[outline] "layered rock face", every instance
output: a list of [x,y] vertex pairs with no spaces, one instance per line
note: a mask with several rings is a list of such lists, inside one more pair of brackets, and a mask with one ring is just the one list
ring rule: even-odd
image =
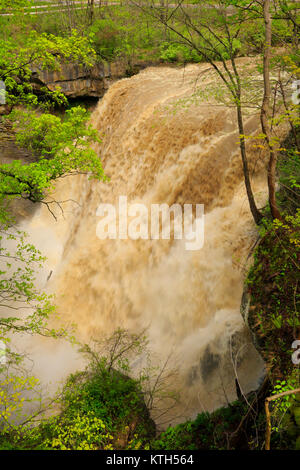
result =
[[86,67],[71,63],[63,65],[59,71],[42,70],[34,69],[32,77],[32,83],[36,91],[45,86],[52,91],[59,87],[64,94],[69,98],[88,97],[101,98],[109,87],[111,83],[119,79],[136,73],[150,64],[139,63],[129,67],[128,62],[121,60],[110,64],[106,63],[97,63],[92,67]]
[[38,89],[43,86],[47,86],[49,90],[53,91],[59,86],[61,90],[67,97],[72,98],[87,96],[92,97],[99,97],[103,96],[105,89],[105,70],[104,65],[99,63],[92,67],[83,67],[76,64],[69,64],[63,65],[59,71],[39,70],[34,70],[33,72],[32,81],[35,88]]

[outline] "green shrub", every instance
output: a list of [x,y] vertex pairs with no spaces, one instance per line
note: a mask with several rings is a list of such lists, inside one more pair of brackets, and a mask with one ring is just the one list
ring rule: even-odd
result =
[[238,427],[244,414],[247,412],[247,404],[237,401],[230,406],[221,408],[211,413],[206,412],[199,414],[194,421],[188,421],[169,428],[158,436],[156,439],[151,442],[151,448],[155,450],[194,450],[198,449],[205,450],[227,449],[234,448],[234,441],[230,441],[229,436],[234,437],[234,433]]
[[197,54],[197,53],[194,49],[190,49],[187,45],[165,42],[161,47],[160,59],[166,62],[175,62],[184,63],[193,62],[197,63],[202,61],[201,56]]

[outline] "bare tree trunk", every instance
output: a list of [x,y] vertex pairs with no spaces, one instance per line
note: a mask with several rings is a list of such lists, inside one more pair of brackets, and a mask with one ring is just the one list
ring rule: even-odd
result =
[[161,21],[164,26],[164,40],[167,40],[167,29],[168,27],[166,23],[167,17],[166,9],[167,7],[167,0],[159,0],[160,6],[160,17]]
[[272,31],[270,11],[270,0],[264,0],[263,8],[265,27],[265,39],[263,63],[264,93],[261,111],[261,124],[262,130],[266,137],[265,138],[269,151],[268,174],[268,181],[269,201],[272,218],[281,219],[280,213],[277,206],[275,186],[276,184],[276,172],[277,154],[271,142],[271,133],[268,120],[269,114],[271,92],[270,77],[270,65],[271,47]]
[[94,0],[88,0],[89,16],[89,24],[91,25],[93,23],[94,13]]
[[279,398],[293,394],[296,394],[300,392],[300,388],[296,388],[298,389],[290,390],[286,391],[266,398],[265,402],[266,422],[267,420],[266,433],[265,446],[265,450],[270,450],[271,432],[271,414],[269,408],[269,404],[270,402]]
[[70,31],[71,33],[74,26],[73,23],[72,12],[71,8],[72,8],[69,0],[66,1],[66,2],[68,14],[69,24]]
[[251,186],[249,171],[248,163],[247,159],[246,152],[245,140],[243,136],[245,135],[243,121],[241,105],[237,104],[237,115],[238,125],[240,137],[240,148],[243,167],[244,178],[250,209],[255,222],[257,225],[261,222],[262,216],[256,205],[253,194]]

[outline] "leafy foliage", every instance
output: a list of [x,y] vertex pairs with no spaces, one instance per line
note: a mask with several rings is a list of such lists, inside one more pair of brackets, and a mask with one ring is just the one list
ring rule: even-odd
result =
[[104,349],[102,354],[86,345],[81,349],[89,358],[89,364],[85,371],[71,375],[64,386],[61,395],[56,399],[61,411],[58,415],[45,420],[39,426],[25,425],[17,426],[8,433],[6,428],[2,435],[2,445],[8,446],[12,438],[17,448],[67,450],[87,450],[123,448],[137,448],[141,446],[147,446],[147,441],[152,438],[155,432],[155,425],[151,419],[143,398],[142,389],[143,378],[135,379],[129,377],[129,358],[133,355],[140,354],[145,342],[144,337],[130,334],[122,330],[117,330],[111,337],[101,343]]
[[276,220],[272,223],[266,222],[259,245],[254,256],[254,264],[249,273],[247,281],[253,307],[251,314],[251,326],[263,342],[263,353],[269,366],[278,377],[289,372],[292,365],[291,358],[291,344],[300,325],[299,310],[299,294],[298,277],[300,212],[298,211],[296,216],[287,216],[284,223]]
[[87,123],[89,115],[82,107],[76,107],[66,111],[65,119],[54,115],[46,113],[41,115],[35,111],[14,111],[10,118],[14,120],[14,127],[16,131],[16,139],[17,143],[29,149],[37,157],[38,161],[24,165],[21,161],[16,160],[11,163],[0,165],[0,197],[22,197],[35,202],[42,201],[46,192],[53,186],[54,181],[61,177],[76,172],[89,173],[95,178],[105,180],[101,162],[96,152],[91,148],[91,144],[99,141],[98,132]]
[[3,368],[2,367],[0,385],[0,443],[6,435],[17,435],[20,423],[24,423],[25,424],[36,416],[39,412],[33,411],[31,406],[41,404],[40,388],[38,379],[23,372],[10,371],[8,367],[3,374]]
[[8,105],[14,105],[18,103],[22,103],[36,105],[40,102],[43,106],[47,107],[53,102],[60,104],[66,104],[66,99],[59,89],[51,91],[45,87],[41,89],[39,93],[35,91],[31,82],[31,77],[34,70],[59,70],[62,62],[75,62],[85,65],[93,65],[95,57],[95,53],[87,37],[81,37],[76,30],[73,30],[71,35],[66,38],[44,33],[40,34],[33,30],[28,33],[22,31],[18,34],[0,40],[0,80],[4,81],[6,88],[6,100]]
[[[241,421],[241,416],[246,413],[247,407],[245,403],[235,402],[228,408],[221,408],[211,413],[200,413],[195,420],[182,423],[174,427],[170,427],[164,432],[159,435],[151,444],[151,448],[157,450],[226,450],[235,448],[235,432],[238,428]],[[247,442],[240,442],[240,448],[247,448]]]

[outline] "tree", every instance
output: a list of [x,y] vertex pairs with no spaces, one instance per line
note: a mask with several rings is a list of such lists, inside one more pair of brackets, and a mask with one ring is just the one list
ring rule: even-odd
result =
[[[13,221],[7,210],[5,205],[8,200],[21,197],[29,200],[34,203],[39,202],[46,204],[51,212],[50,203],[44,200],[47,193],[59,177],[80,173],[87,173],[94,178],[105,180],[101,162],[96,152],[90,148],[91,144],[100,140],[97,136],[97,131],[87,124],[88,114],[84,109],[77,107],[66,111],[65,119],[47,113],[40,115],[35,111],[14,111],[10,117],[15,119],[16,139],[19,144],[30,149],[37,160],[32,163],[24,164],[20,161],[0,165],[0,226],[1,230],[0,243],[6,241],[5,245],[0,247],[0,256],[4,261],[0,274],[0,306],[6,309],[21,310],[28,307],[33,312],[28,317],[4,317],[0,319],[0,340],[5,340],[5,334],[12,332],[25,332],[49,335],[56,334],[54,330],[48,330],[45,322],[54,308],[47,296],[36,291],[34,287],[34,265],[42,263],[43,259],[33,245],[25,243],[25,233],[13,231]],[[17,242],[11,253],[6,246],[9,239]],[[17,266],[13,269],[12,262]]]
[[7,220],[5,224],[3,212],[1,215],[0,234],[0,349],[2,353],[0,364],[0,431],[4,432],[13,429],[13,423],[28,422],[38,415],[50,403],[46,404],[44,395],[38,380],[29,373],[30,365],[25,354],[15,347],[15,336],[36,335],[51,338],[61,338],[72,340],[71,332],[62,327],[56,327],[50,326],[50,320],[57,315],[52,297],[38,290],[35,286],[35,282],[38,270],[44,260],[41,254],[32,244],[27,241],[25,233],[11,226],[11,221]]
[[[62,63],[72,61],[85,65],[93,65],[95,57],[95,53],[88,39],[79,35],[75,29],[68,37],[61,37],[48,34],[39,34],[35,31],[27,31],[17,15],[28,2],[17,2],[1,1],[0,8],[13,8],[12,24],[16,29],[5,23],[7,17],[0,17],[0,22],[5,26],[0,41],[0,79],[4,81],[6,88],[6,100],[9,109],[17,105],[30,105],[31,108],[16,109],[6,118],[12,121],[18,144],[29,149],[36,160],[28,164],[17,160],[0,165],[0,348],[5,347],[5,362],[2,355],[0,365],[0,429],[5,431],[12,428],[14,420],[25,423],[30,421],[40,413],[43,408],[37,379],[28,375],[25,354],[15,350],[15,336],[26,334],[73,340],[71,333],[63,328],[50,326],[50,319],[57,313],[52,298],[35,287],[36,274],[44,259],[39,251],[31,244],[26,241],[26,234],[17,229],[9,209],[9,200],[17,198],[25,198],[34,203],[45,203],[52,214],[51,204],[60,202],[50,200],[46,197],[58,178],[79,173],[85,173],[100,180],[105,180],[101,162],[96,152],[90,148],[92,144],[99,141],[97,132],[88,123],[89,115],[82,107],[74,107],[66,111],[64,118],[42,111],[53,103],[68,104],[65,96],[58,90],[52,91],[45,88],[36,91],[31,84],[32,71],[42,69],[59,70]],[[32,413],[26,407],[35,393],[40,405],[38,410]]]
[[[245,7],[249,3],[242,0],[223,0],[202,2],[196,9],[184,5],[184,0],[179,0],[168,15],[161,16],[161,8],[158,8],[153,0],[150,8],[146,8],[143,3],[139,4],[133,0],[129,2],[143,12],[153,17],[162,24],[182,42],[194,50],[207,62],[212,66],[225,85],[236,107],[237,121],[240,137],[239,142],[246,190],[251,212],[256,224],[260,223],[262,216],[256,205],[251,185],[249,167],[247,157],[245,141],[245,134],[242,105],[242,80],[236,62],[236,56],[240,44],[238,39],[242,27],[254,14]],[[242,5],[243,9],[236,9],[237,4]],[[233,6],[234,10],[228,9]]]
[[0,165],[0,201],[6,198],[22,197],[33,202],[43,202],[46,192],[50,190],[56,180],[63,176],[79,173],[88,173],[95,178],[105,180],[102,164],[97,154],[91,147],[92,143],[99,141],[97,131],[87,124],[88,114],[82,107],[74,107],[67,111],[64,119],[49,113],[39,114],[35,111],[17,111],[12,113],[10,118],[14,120],[14,127],[17,132],[16,137],[17,143],[29,149],[38,160],[28,164],[24,164],[17,159],[11,163]]
[[283,19],[291,23],[293,29],[292,44],[295,51],[298,49],[299,40],[300,24],[300,17],[298,12],[300,8],[298,0],[273,0],[273,4],[274,12],[272,12],[272,19]]
[[[0,417],[3,423],[2,428],[6,430],[11,428],[11,415],[25,423],[31,421],[44,410],[45,404],[42,398],[37,379],[27,374],[24,362],[24,354],[17,352],[14,348],[14,337],[21,334],[40,335],[47,337],[72,339],[71,332],[63,328],[56,328],[49,326],[50,319],[56,314],[53,298],[35,288],[36,271],[44,260],[40,252],[31,244],[26,241],[26,234],[14,228],[12,218],[6,207],[7,200],[19,197],[46,204],[52,214],[51,202],[44,199],[58,177],[80,173],[88,173],[95,178],[104,180],[105,178],[100,160],[95,151],[90,148],[91,144],[99,140],[96,131],[87,124],[88,114],[83,108],[77,107],[66,111],[65,119],[46,113],[40,115],[37,111],[14,111],[10,117],[14,122],[17,143],[29,148],[37,160],[27,165],[19,161],[0,165],[0,337],[0,343],[5,345],[5,364],[0,367]],[[31,395],[35,395],[38,402],[38,409],[28,413],[24,406],[32,401]]]
[[9,346],[10,342],[9,335],[17,333],[37,334],[51,337],[64,336],[68,333],[63,329],[59,330],[51,329],[48,325],[48,319],[56,311],[51,301],[51,297],[38,291],[35,287],[34,282],[36,277],[36,273],[44,260],[40,252],[31,244],[27,242],[25,233],[21,231],[5,225],[1,224],[0,247],[0,261],[1,265],[0,276],[0,308],[1,312],[0,323],[0,339],[7,347],[6,351],[7,361],[13,360],[18,362],[21,357],[19,354],[13,353]]
[[270,63],[271,53],[272,33],[272,29],[270,9],[270,0],[263,0],[263,12],[265,27],[265,40],[263,58],[263,68],[264,90],[264,94],[261,109],[261,126],[264,134],[268,149],[269,156],[268,167],[268,179],[269,201],[272,217],[279,219],[281,218],[276,201],[276,163],[277,159],[276,152],[272,143],[271,133],[269,124],[270,112],[271,87],[270,78]]
[[31,80],[32,74],[34,70],[59,70],[62,62],[74,62],[84,65],[93,65],[95,58],[95,52],[91,46],[89,39],[85,37],[81,37],[75,29],[69,37],[60,37],[45,33],[39,34],[35,31],[26,32],[22,31],[5,39],[0,39],[0,79],[5,83],[6,89],[6,100],[8,105],[13,105],[22,103],[34,105],[42,104],[47,107],[51,102],[55,102],[59,104],[66,104],[66,99],[59,89],[52,91],[47,89],[47,87],[43,87],[37,92],[33,87]]
[[[272,3],[268,0],[263,0],[263,2],[256,1],[262,8],[264,22],[265,36],[265,40],[263,52],[263,69],[264,91],[260,114],[262,131],[264,136],[269,157],[268,166],[268,180],[269,202],[271,214],[273,219],[282,219],[276,199],[276,178],[277,156],[278,151],[276,147],[277,142],[272,129],[276,121],[274,118],[274,110],[278,104],[277,94],[281,93],[282,103],[277,107],[280,109],[283,103],[284,113],[277,119],[277,123],[288,119],[296,146],[299,150],[299,145],[296,127],[299,120],[295,115],[297,105],[288,103],[286,93],[286,85],[284,85],[282,77],[282,72],[288,72],[291,76],[299,74],[299,69],[296,64],[299,60],[297,47],[295,39],[295,30],[298,37],[299,29],[299,20],[293,11],[297,8],[294,2],[288,2],[285,0],[276,0]],[[292,25],[293,32],[292,49],[290,55],[288,52],[289,46],[288,39],[282,44],[284,47],[284,53],[275,53],[271,58],[272,38],[272,18],[281,19]],[[272,105],[273,111],[271,116],[272,85],[270,78],[270,73],[271,65],[278,70],[278,79],[274,86],[273,101]],[[273,59],[273,65],[270,63]],[[288,82],[290,82],[290,76]]]
[[89,24],[92,24],[93,23],[94,15],[94,0],[88,0],[88,10],[89,20]]

